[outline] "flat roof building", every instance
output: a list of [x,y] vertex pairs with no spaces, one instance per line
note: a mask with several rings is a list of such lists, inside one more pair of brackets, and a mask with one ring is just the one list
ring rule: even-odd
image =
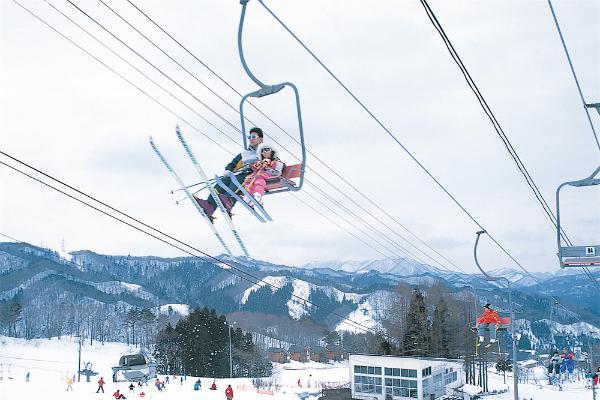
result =
[[434,400],[444,395],[453,388],[462,386],[464,382],[463,367],[463,360],[422,357],[364,355],[350,355],[349,359],[351,390],[353,399],[368,400],[402,400],[407,399]]

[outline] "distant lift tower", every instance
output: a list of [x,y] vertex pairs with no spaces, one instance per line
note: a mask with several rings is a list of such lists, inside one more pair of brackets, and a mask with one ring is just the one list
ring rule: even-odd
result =
[[561,188],[567,185],[575,187],[580,187],[600,185],[600,178],[596,178],[600,170],[600,165],[590,176],[584,179],[562,183],[556,190],[556,208],[557,230],[557,235],[558,255],[561,268],[572,267],[577,267],[600,266],[600,245],[568,246],[563,246],[561,238],[560,203],[560,192]]

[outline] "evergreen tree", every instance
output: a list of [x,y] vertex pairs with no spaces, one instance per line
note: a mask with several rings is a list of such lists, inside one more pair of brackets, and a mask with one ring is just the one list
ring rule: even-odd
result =
[[158,333],[157,341],[153,355],[157,363],[157,369],[159,374],[181,374],[182,370],[181,366],[178,341],[178,336],[169,322],[163,331]]
[[430,355],[430,325],[427,317],[426,308],[424,297],[419,288],[415,288],[413,291],[406,321],[406,330],[402,342],[405,355]]
[[431,330],[431,354],[440,357],[450,357],[449,345],[451,341],[450,330],[448,327],[448,322],[449,315],[447,303],[444,298],[440,298],[437,303],[433,314]]
[[[230,370],[229,359],[229,325],[223,315],[217,315],[216,311],[205,307],[196,309],[185,318],[179,321],[174,330],[170,324],[159,333],[154,354],[158,364],[159,373],[188,374],[194,376],[229,377]],[[238,328],[231,331],[232,356],[233,372],[235,377],[249,377],[270,376],[273,367],[263,352],[255,347],[251,333],[245,333]]]

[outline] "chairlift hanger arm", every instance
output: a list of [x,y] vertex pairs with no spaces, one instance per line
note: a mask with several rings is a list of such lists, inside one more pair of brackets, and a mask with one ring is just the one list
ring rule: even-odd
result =
[[477,249],[480,237],[482,234],[487,233],[485,230],[480,231],[476,232],[477,235],[475,244],[474,249],[474,257],[476,265],[478,268],[486,278],[486,280],[491,281],[496,281],[505,280],[508,286],[508,287],[510,291],[510,280],[507,279],[509,278],[503,277],[494,277],[490,275],[485,271],[482,268],[479,263],[477,255]]
[[[255,76],[249,68],[245,59],[242,42],[243,34],[243,28],[248,0],[239,0],[242,7],[238,31],[238,51],[242,65],[246,73],[252,81],[258,85],[259,89],[243,96],[240,102],[240,111],[241,129],[244,149],[248,149],[248,144],[245,132],[244,104],[250,96],[258,98],[270,95],[279,92],[287,86],[291,88],[294,92],[295,98],[301,149],[302,154],[301,163],[301,172],[299,179],[298,185],[282,190],[299,191],[303,185],[306,162],[306,152],[300,103],[299,93],[297,88],[292,82],[285,82],[272,85],[268,85],[264,83]],[[260,3],[264,5],[260,0]]]

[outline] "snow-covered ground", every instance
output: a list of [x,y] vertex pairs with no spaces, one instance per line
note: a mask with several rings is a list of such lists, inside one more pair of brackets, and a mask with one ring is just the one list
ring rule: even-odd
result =
[[[519,399],[530,400],[592,400],[592,390],[585,387],[585,382],[583,379],[578,381],[564,383],[561,392],[557,386],[549,385],[546,376],[544,367],[539,367],[534,371],[539,383],[535,384],[533,378],[529,379],[530,383],[519,383]],[[507,374],[505,385],[501,374],[497,374],[490,369],[489,372],[489,386],[490,390],[495,390],[508,389],[509,391],[505,393],[484,397],[484,399],[497,400],[514,400],[512,374]],[[600,389],[597,389],[597,395],[600,395]]]
[[[307,363],[292,362],[284,365],[277,365],[273,379],[279,389],[274,393],[268,390],[258,394],[252,385],[252,380],[244,378],[230,379],[217,379],[217,391],[207,390],[213,380],[211,377],[202,377],[202,392],[193,391],[193,385],[197,378],[189,377],[181,385],[178,376],[176,382],[172,377],[164,392],[159,392],[151,383],[146,387],[136,388],[133,394],[129,394],[128,382],[111,383],[112,366],[116,365],[121,355],[137,353],[140,349],[120,343],[85,343],[82,348],[82,370],[86,362],[92,362],[92,371],[97,371],[99,375],[91,377],[91,382],[86,382],[83,374],[80,382],[73,385],[74,390],[67,392],[67,380],[77,374],[78,350],[77,338],[23,340],[0,336],[0,399],[42,399],[47,400],[86,399],[113,399],[112,394],[118,389],[129,399],[140,399],[140,392],[144,391],[146,399],[176,400],[201,399],[225,399],[224,390],[230,383],[234,390],[234,398],[253,399],[299,399],[299,394],[314,394],[315,400],[320,388],[323,384],[342,384],[348,382],[349,377],[347,364],[338,363],[331,365],[311,362]],[[96,394],[97,382],[101,375],[106,382],[104,394]],[[24,381],[28,372],[30,373],[30,382]],[[299,379],[302,387],[298,387]]]
[[[29,340],[0,337],[0,399],[29,399],[62,400],[113,399],[112,395],[118,388],[129,399],[140,399],[140,390],[145,392],[144,399],[176,400],[223,399],[226,386],[230,383],[234,390],[234,399],[254,400],[267,399],[283,399],[296,400],[309,394],[313,395],[308,399],[316,399],[320,387],[327,383],[333,385],[348,382],[349,372],[347,364],[339,363],[332,365],[311,362],[307,363],[292,362],[284,365],[277,365],[273,379],[278,385],[278,390],[259,393],[252,387],[251,379],[217,379],[218,391],[207,390],[213,378],[202,377],[202,388],[200,392],[193,390],[194,377],[189,377],[180,385],[179,378],[167,385],[165,391],[160,392],[151,384],[130,394],[125,382],[111,383],[112,367],[121,355],[136,353],[139,349],[119,343],[85,343],[82,348],[82,366],[89,361],[93,370],[99,372],[88,384],[82,375],[82,381],[73,385],[74,391],[66,392],[66,380],[77,372],[77,338]],[[586,388],[583,380],[564,384],[562,392],[557,387],[547,385],[543,367],[538,367],[530,373],[532,383],[519,385],[519,399],[536,400],[592,400],[592,391]],[[491,400],[513,400],[511,375],[507,375],[507,383],[503,384],[503,378],[489,370],[490,390],[510,388],[508,393],[484,397]],[[104,394],[96,394],[97,381],[101,375],[106,382]],[[30,382],[25,382],[26,373],[30,372]],[[533,375],[537,377],[538,384],[534,384]],[[298,379],[302,386],[298,388]]]

